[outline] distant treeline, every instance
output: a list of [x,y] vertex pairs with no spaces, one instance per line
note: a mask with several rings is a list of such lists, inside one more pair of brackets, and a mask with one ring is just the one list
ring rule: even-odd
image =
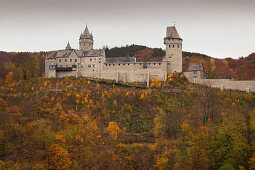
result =
[[133,45],[123,47],[119,47],[109,48],[111,49],[107,48],[105,49],[106,57],[108,58],[119,57],[123,57],[130,56],[130,57],[134,56],[135,51],[136,52],[147,48],[146,46],[136,45],[133,44]]
[[[105,49],[106,55],[107,58],[120,57],[125,57],[127,56],[132,57],[136,54],[135,53],[141,50],[148,48],[148,47],[140,45],[134,45],[134,44],[129,46],[119,47],[107,48]],[[187,56],[191,57],[194,56],[204,58],[210,57],[208,56],[207,55],[193,52],[189,52],[183,51],[183,57],[187,57]],[[154,49],[153,53],[151,57],[161,57],[165,56],[165,50],[164,50],[161,48],[154,48]]]

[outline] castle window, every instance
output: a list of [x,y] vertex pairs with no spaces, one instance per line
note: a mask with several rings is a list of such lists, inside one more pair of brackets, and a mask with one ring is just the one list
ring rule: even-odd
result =
[[94,67],[95,67],[94,63],[93,66]]
[[155,63],[154,64],[155,66]]
[[91,67],[91,64],[88,64],[88,67]]
[[92,60],[92,58],[90,58],[90,63]]
[[120,67],[120,64],[119,65]]
[[174,49],[174,44],[173,47]]
[[115,65],[114,63],[113,66]]
[[110,64],[109,65],[110,67]]
[[77,62],[77,59],[75,59],[75,62]]
[[150,63],[149,64],[150,66]]
[[161,65],[161,63],[158,64]]
[[68,67],[68,65],[65,66]]
[[67,59],[65,59],[65,62],[67,62]]
[[129,65],[129,64],[128,63],[128,65]]
[[178,47],[179,49],[179,44]]
[[61,62],[61,59],[59,59],[59,62]]
[[142,65],[141,62],[140,65]]
[[135,66],[135,63],[134,64]]
[[72,62],[72,59],[70,59],[70,62]]
[[125,65],[124,63],[123,65]]
[[171,45],[169,45],[169,48],[171,48]]
[[107,64],[106,65],[107,67]]

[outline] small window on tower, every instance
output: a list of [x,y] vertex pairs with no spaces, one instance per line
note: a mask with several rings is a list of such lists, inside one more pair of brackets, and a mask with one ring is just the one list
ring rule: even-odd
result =
[[173,47],[174,49],[174,44]]
[[72,62],[72,59],[70,59],[70,62]]
[[169,48],[171,48],[171,45],[169,45]]
[[67,62],[67,59],[65,59],[65,62]]
[[179,44],[178,47],[179,49]]
[[77,59],[75,59],[75,62],[77,62]]

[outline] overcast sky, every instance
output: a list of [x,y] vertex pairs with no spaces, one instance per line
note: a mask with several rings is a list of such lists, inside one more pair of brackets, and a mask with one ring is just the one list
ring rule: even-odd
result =
[[183,40],[183,50],[186,51],[203,53],[213,57],[222,58],[230,57],[235,58],[242,56],[246,56],[255,51],[255,0],[0,0],[0,51],[43,51],[63,49],[69,40],[72,48],[78,48],[79,38],[81,31],[83,31],[87,21],[90,32],[92,30],[94,37],[94,48],[102,48],[105,44],[110,47],[136,44],[164,48],[163,39],[166,33],[166,27],[172,25],[175,21],[178,32]]

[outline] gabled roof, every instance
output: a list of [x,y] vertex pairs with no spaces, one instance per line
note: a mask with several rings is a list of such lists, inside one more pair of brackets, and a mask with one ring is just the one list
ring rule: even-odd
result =
[[203,65],[200,61],[200,63],[190,63],[188,70],[189,72],[194,71],[204,71]]
[[72,50],[57,50],[59,51],[55,51],[47,52],[46,58],[59,58],[62,57],[60,58],[64,57],[62,58],[69,57],[70,53],[71,55]]
[[179,39],[181,39],[179,35],[175,26],[170,26],[172,27],[167,27],[166,36],[166,38]]

